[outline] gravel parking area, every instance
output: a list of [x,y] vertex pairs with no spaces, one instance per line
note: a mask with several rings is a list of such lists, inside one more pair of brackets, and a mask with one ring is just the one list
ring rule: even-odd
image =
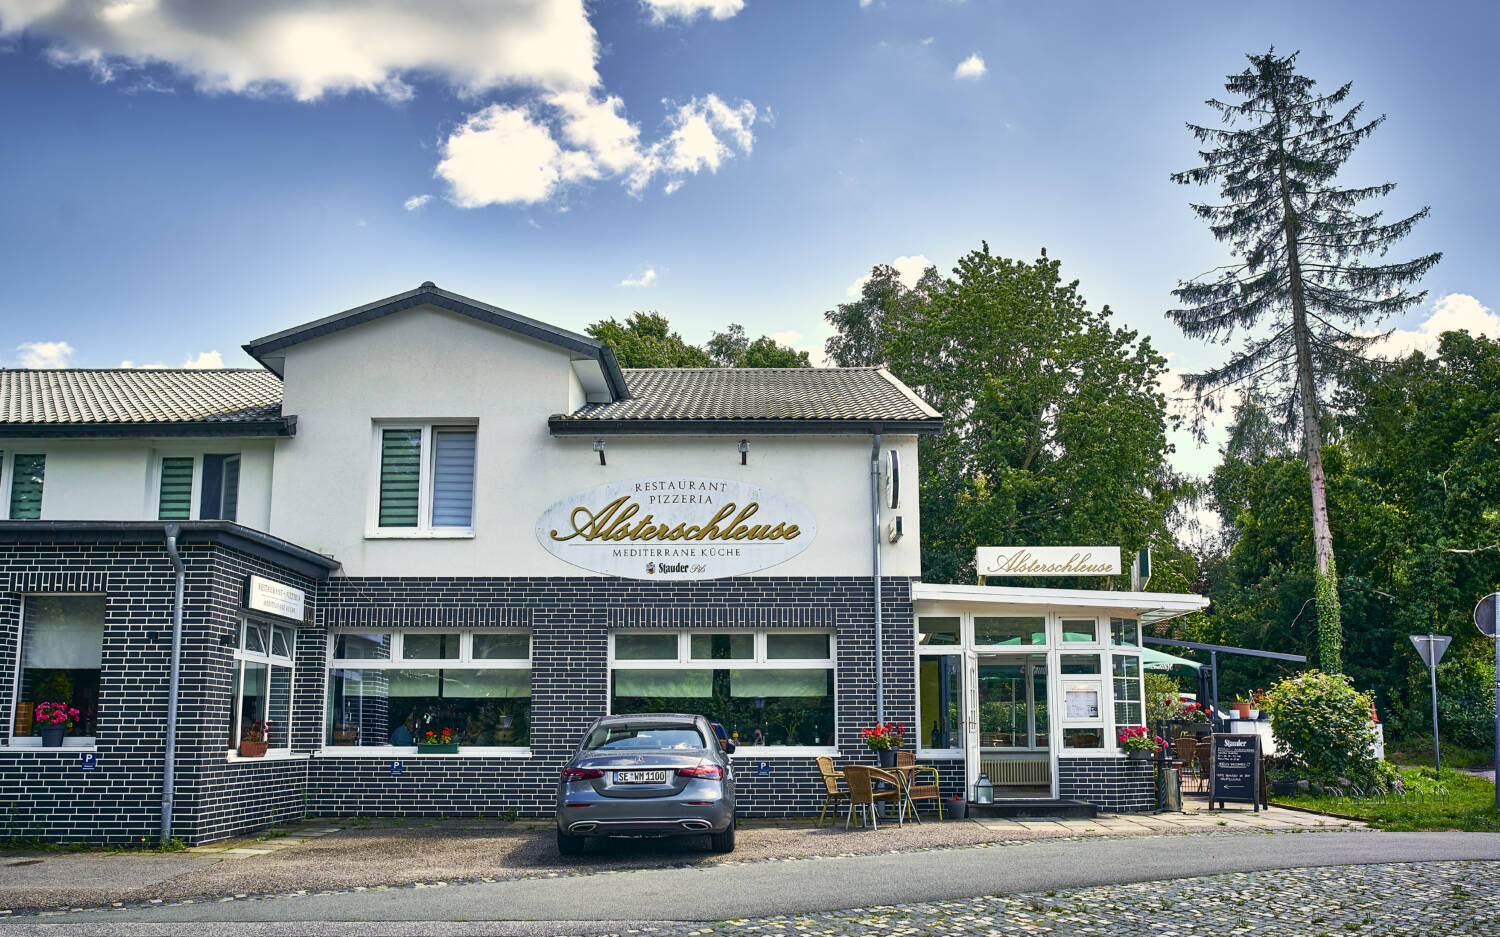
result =
[[546,876],[824,856],[853,855],[1054,838],[1260,832],[1306,829],[1347,829],[1358,825],[1274,808],[1257,815],[1247,810],[1158,816],[1104,816],[1089,821],[953,821],[880,825],[879,831],[832,824],[819,831],[808,820],[742,821],[736,851],[726,856],[709,852],[707,838],[603,840],[592,844],[584,857],[565,860],[556,854],[551,822],[471,819],[311,821],[265,835],[167,854],[0,852],[0,908],[83,907],[238,896]]
[[876,934],[928,937],[959,934],[976,937],[1014,934],[1190,937],[1194,935],[1318,935],[1367,935],[1383,937],[1437,937],[1500,934],[1500,862],[1432,862],[1264,871],[1052,892],[993,896],[966,900],[917,903],[812,914],[631,930],[630,937],[703,937],[728,933],[741,937],[848,937]]

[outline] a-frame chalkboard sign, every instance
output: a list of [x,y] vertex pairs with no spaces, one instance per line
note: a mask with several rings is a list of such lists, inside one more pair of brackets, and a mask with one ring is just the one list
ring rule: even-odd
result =
[[1210,804],[1221,808],[1228,801],[1253,803],[1257,813],[1265,800],[1262,779],[1262,754],[1260,736],[1255,734],[1233,734],[1217,733],[1212,736],[1211,787]]

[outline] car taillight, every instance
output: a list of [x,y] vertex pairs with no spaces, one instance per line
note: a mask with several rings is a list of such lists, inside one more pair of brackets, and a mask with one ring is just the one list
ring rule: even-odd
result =
[[590,780],[603,778],[604,772],[600,770],[570,768],[564,769],[561,773],[561,780],[565,782],[577,780]]
[[678,776],[705,779],[722,779],[722,769],[716,765],[699,765],[699,766],[679,768],[675,772]]

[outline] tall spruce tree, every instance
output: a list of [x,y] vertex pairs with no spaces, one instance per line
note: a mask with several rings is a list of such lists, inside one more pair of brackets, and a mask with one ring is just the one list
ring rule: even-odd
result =
[[1320,388],[1331,390],[1381,336],[1361,331],[1422,301],[1426,292],[1407,290],[1442,257],[1438,252],[1400,263],[1365,264],[1363,257],[1380,257],[1429,212],[1427,208],[1390,223],[1378,212],[1360,213],[1362,203],[1393,191],[1394,183],[1340,187],[1336,176],[1356,148],[1385,118],[1364,119],[1362,102],[1345,108],[1350,82],[1327,94],[1316,93],[1314,80],[1296,72],[1296,54],[1278,57],[1273,50],[1249,57],[1249,68],[1227,78],[1226,88],[1237,102],[1206,101],[1220,116],[1223,127],[1186,125],[1201,144],[1203,165],[1170,177],[1180,184],[1219,184],[1223,204],[1191,204],[1219,241],[1226,242],[1240,262],[1180,283],[1173,294],[1184,307],[1167,313],[1189,337],[1227,343],[1238,328],[1250,335],[1225,364],[1183,378],[1201,406],[1212,406],[1219,392],[1232,387],[1248,388],[1277,413],[1287,434],[1301,430],[1311,489],[1320,665],[1325,671],[1340,672],[1342,635],[1335,563],[1323,472]]

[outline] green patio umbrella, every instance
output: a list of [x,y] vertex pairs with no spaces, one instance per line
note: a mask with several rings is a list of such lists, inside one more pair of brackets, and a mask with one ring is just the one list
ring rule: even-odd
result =
[[1147,647],[1142,649],[1142,667],[1148,671],[1168,671],[1180,667],[1196,670],[1204,665],[1197,662],[1176,656]]

